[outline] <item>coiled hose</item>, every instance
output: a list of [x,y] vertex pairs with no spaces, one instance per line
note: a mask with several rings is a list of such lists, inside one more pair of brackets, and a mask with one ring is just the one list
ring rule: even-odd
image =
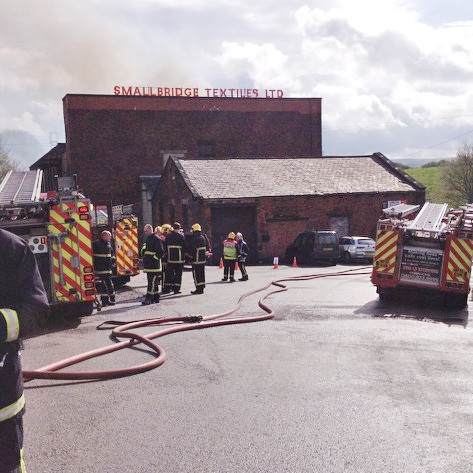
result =
[[[147,319],[125,323],[121,322],[107,321],[98,326],[97,329],[106,329],[113,325],[117,325],[111,332],[113,338],[117,340],[121,338],[126,340],[76,355],[42,367],[35,370],[23,370],[23,377],[26,382],[35,379],[66,380],[101,380],[124,377],[133,375],[151,370],[163,364],[166,358],[166,354],[163,348],[152,342],[152,340],[172,333],[225,325],[257,322],[274,318],[274,311],[263,302],[271,295],[289,289],[283,282],[300,281],[343,275],[360,275],[372,273],[364,271],[367,267],[329,273],[295,276],[274,280],[264,286],[241,295],[234,307],[228,311],[201,317],[187,316],[168,318],[162,317]],[[95,371],[59,371],[66,367],[80,363],[86,360],[134,346],[141,343],[153,350],[154,359],[148,362],[130,367],[113,370]],[[266,314],[256,316],[226,319],[239,309],[246,298],[252,295],[268,289],[272,286],[276,286],[274,290],[268,292],[259,299],[258,305]],[[149,326],[162,326],[161,330],[145,335],[140,335],[132,330]]]

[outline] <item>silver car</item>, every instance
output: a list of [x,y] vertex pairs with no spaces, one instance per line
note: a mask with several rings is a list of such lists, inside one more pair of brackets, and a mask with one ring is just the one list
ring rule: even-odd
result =
[[372,238],[360,236],[345,236],[339,239],[339,244],[340,258],[346,263],[353,261],[368,260],[370,263],[373,259],[375,248],[375,242]]

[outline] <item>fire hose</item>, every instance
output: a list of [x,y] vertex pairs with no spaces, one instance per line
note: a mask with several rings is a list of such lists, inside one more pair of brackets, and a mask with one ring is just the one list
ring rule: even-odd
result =
[[[130,376],[151,370],[163,364],[166,359],[166,353],[164,349],[156,344],[151,340],[173,333],[218,326],[236,324],[249,323],[272,319],[275,312],[263,302],[271,295],[288,290],[284,282],[301,281],[344,275],[358,275],[370,274],[370,272],[359,272],[367,268],[356,268],[353,269],[322,274],[303,275],[283,278],[274,280],[264,286],[241,295],[234,307],[228,311],[204,316],[184,316],[168,318],[164,317],[152,318],[125,323],[123,322],[107,321],[99,325],[97,329],[103,330],[115,325],[110,335],[116,340],[127,339],[122,341],[73,356],[42,367],[35,370],[23,370],[23,377],[26,382],[35,379],[66,380],[103,380]],[[112,370],[96,371],[58,371],[65,368],[96,357],[134,346],[142,343],[152,350],[154,359],[145,363],[129,367]],[[276,287],[259,298],[258,305],[266,314],[256,316],[235,318],[225,318],[237,312],[244,300],[252,295],[269,289],[272,285]],[[160,330],[144,335],[132,331],[140,327],[163,326]]]

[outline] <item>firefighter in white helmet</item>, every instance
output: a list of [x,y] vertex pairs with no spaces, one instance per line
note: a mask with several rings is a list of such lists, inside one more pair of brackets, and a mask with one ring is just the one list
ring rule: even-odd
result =
[[109,231],[105,230],[101,232],[100,238],[93,242],[93,253],[94,269],[96,277],[99,279],[98,290],[101,300],[102,306],[115,305],[115,291],[112,279],[112,271],[115,258],[114,250],[111,244],[112,235]]
[[162,269],[162,265],[161,261],[163,254],[163,246],[161,241],[155,233],[153,228],[150,224],[146,224],[144,228],[145,237],[146,239],[142,249],[143,265],[143,270],[147,275],[148,282],[146,295],[142,305],[148,305],[154,303],[159,303],[160,298],[158,290],[158,286]]

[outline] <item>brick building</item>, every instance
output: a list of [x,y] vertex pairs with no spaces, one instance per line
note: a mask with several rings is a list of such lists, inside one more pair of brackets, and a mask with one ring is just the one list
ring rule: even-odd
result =
[[[284,98],[280,99],[205,97],[173,97],[106,95],[83,95],[67,94],[63,100],[63,106],[66,136],[65,153],[56,157],[62,161],[54,166],[65,174],[77,174],[79,185],[94,202],[134,203],[138,214],[151,218],[149,205],[156,187],[157,180],[170,156],[191,159],[214,159],[229,156],[322,156],[321,131],[321,98]],[[49,153],[35,163],[34,168],[43,168],[43,164],[53,167]]]
[[341,236],[345,234],[375,235],[376,224],[383,208],[392,205],[397,201],[422,204],[425,199],[425,187],[415,181],[380,153],[368,156],[289,158],[197,160],[171,159],[167,162],[155,198],[155,220],[161,223],[180,221],[187,230],[195,222],[202,223],[205,232],[212,238],[214,254],[217,262],[221,253],[220,243],[230,231],[241,231],[250,247],[250,262],[271,262],[275,256],[282,258],[286,248],[300,232],[309,229],[335,229]]

